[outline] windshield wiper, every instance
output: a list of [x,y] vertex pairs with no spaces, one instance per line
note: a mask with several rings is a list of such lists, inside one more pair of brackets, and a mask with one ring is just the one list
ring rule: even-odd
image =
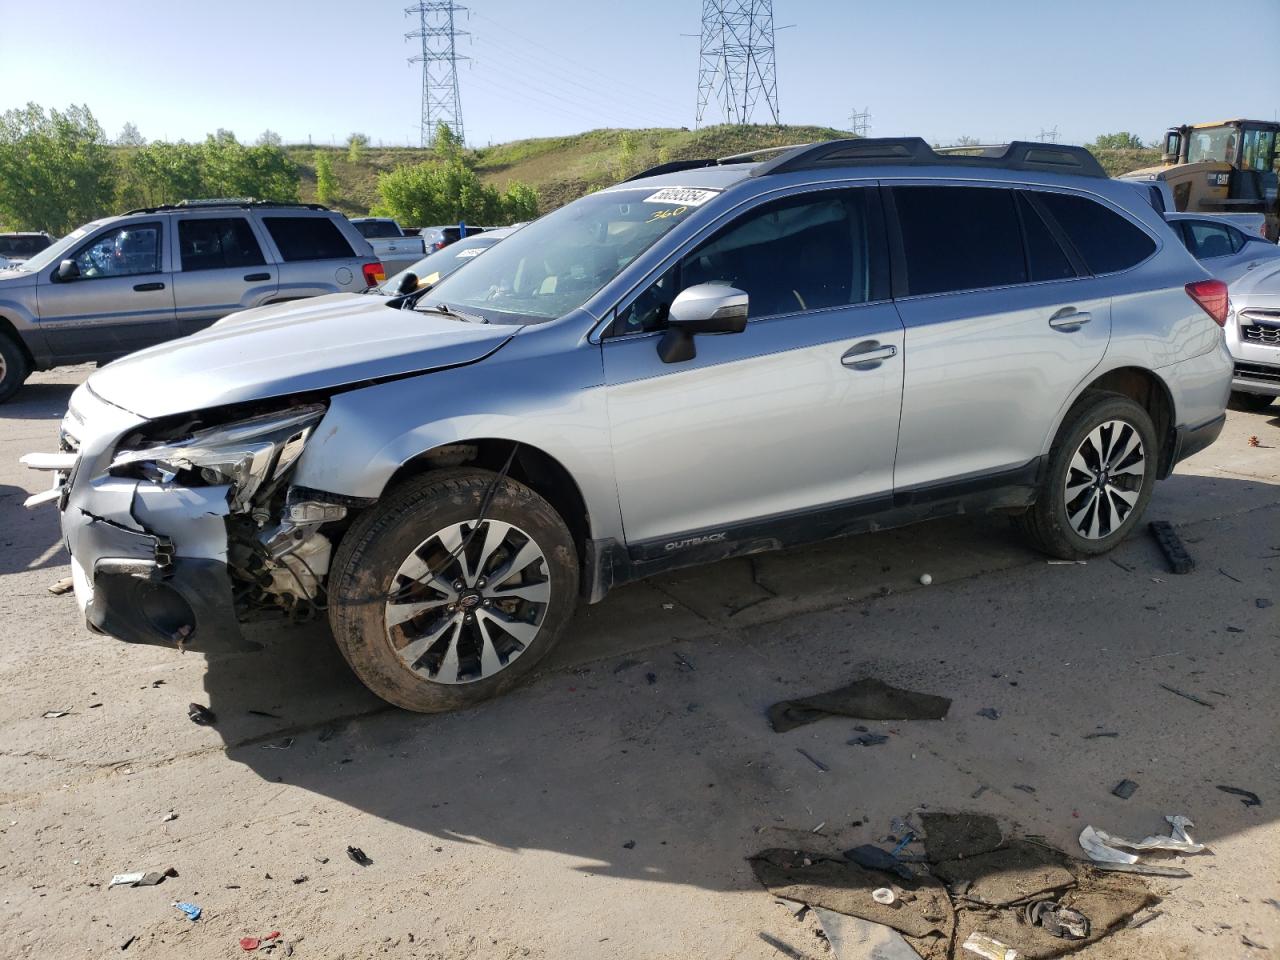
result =
[[435,313],[466,322],[488,324],[489,320],[479,315],[456,310],[443,303],[439,303],[420,308],[414,307],[422,312],[428,312]]

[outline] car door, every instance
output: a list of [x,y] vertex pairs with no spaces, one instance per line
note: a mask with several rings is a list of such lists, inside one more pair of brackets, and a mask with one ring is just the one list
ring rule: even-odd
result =
[[172,275],[166,263],[164,221],[158,219],[107,226],[76,247],[67,258],[76,264],[80,276],[66,280],[58,279],[59,265],[50,266],[42,273],[37,290],[39,324],[53,354],[64,362],[112,359],[176,336]]
[[1033,469],[1063,404],[1077,384],[1102,360],[1110,334],[1110,300],[1091,283],[1075,252],[1065,250],[1028,196],[1001,184],[934,184],[896,184],[890,192],[890,219],[902,290],[896,301],[906,330],[902,417],[895,473],[895,492],[899,503],[943,494],[954,482],[1000,485],[1025,479]]
[[268,263],[263,253],[262,242],[248,216],[219,213],[176,214],[173,219],[176,262],[174,277],[174,297],[178,335],[184,336],[204,328],[228,314],[261,305],[275,297],[279,281],[277,265]]
[[[813,538],[837,527],[843,518],[884,506],[890,497],[900,404],[903,330],[888,293],[887,257],[877,188],[870,186],[811,191],[756,205],[737,216],[662,269],[660,276],[631,301],[622,304],[601,346],[621,515],[632,559],[640,563],[664,558],[678,562],[683,552],[709,543],[716,551],[754,539],[788,542]],[[695,358],[665,364],[656,351],[667,309],[680,289],[707,282],[728,284],[749,293],[749,318],[743,333],[695,337]]]

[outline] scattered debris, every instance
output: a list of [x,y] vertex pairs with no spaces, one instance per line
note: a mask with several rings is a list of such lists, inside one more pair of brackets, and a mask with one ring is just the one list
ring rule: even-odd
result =
[[281,936],[280,931],[274,931],[261,937],[245,937],[240,939],[239,944],[242,949],[247,952],[257,950],[260,946],[273,942]]
[[1036,789],[1032,786],[1027,784],[1013,784],[1013,788],[1024,792],[1030,794],[1036,793]]
[[281,716],[270,712],[254,709],[250,709],[245,712],[250,715],[274,719],[282,719]]
[[927,586],[932,584],[933,580],[932,575],[925,573],[920,576],[919,581],[921,585]]
[[1247,440],[1248,446],[1256,448],[1260,446],[1260,441],[1258,435],[1250,435]]
[[348,857],[357,864],[363,867],[367,867],[373,863],[372,859],[368,857],[361,848],[349,845],[346,850]]
[[66,577],[60,579],[49,585],[47,589],[49,593],[56,596],[66,594],[72,592],[74,588],[74,581],[72,577]]
[[1167,521],[1151,521],[1148,526],[1158,545],[1168,561],[1170,572],[1177,574],[1186,574],[1194,571],[1195,563],[1172,524]]
[[216,723],[216,716],[209,708],[197,703],[190,703],[188,709],[188,716],[191,721],[199,725],[206,726],[212,725]]
[[865,868],[893,873],[908,881],[916,880],[916,874],[900,860],[884,849],[871,844],[864,844],[844,852],[843,857]]
[[1129,864],[1114,862],[1097,862],[1092,865],[1101,871],[1181,879],[1186,879],[1192,876],[1190,872],[1182,868],[1145,864],[1141,863]]
[[1084,739],[1112,738],[1116,738],[1120,735],[1116,732],[1106,731],[1101,731],[1099,732],[1095,732],[1084,735]]
[[171,905],[184,913],[188,919],[194,922],[199,920],[202,914],[202,908],[192,903],[175,901]]
[[137,887],[142,886],[153,886],[162,883],[166,877],[178,877],[178,871],[171,866],[162,871],[139,871],[115,875],[108,884],[108,888],[119,886]]
[[1127,572],[1133,572],[1135,568],[1126,564],[1119,560],[1113,557],[1108,557],[1111,563],[1123,570]]
[[163,823],[167,822],[171,822],[177,819],[179,815],[175,812],[171,811],[164,815],[161,822]]
[[637,843],[633,840],[628,840],[622,845],[624,849],[634,849]]
[[990,788],[984,784],[980,786],[970,794],[971,799],[977,799]]
[[887,735],[871,733],[864,733],[848,741],[848,745],[871,746],[880,745],[885,743],[890,739]]
[[829,767],[822,762],[818,760],[802,748],[796,747],[797,752],[803,756],[816,766],[823,773],[829,772]]
[[651,672],[646,673],[646,680],[648,685],[656,685],[657,681],[657,677],[655,673]]
[[1223,569],[1224,568],[1219,567],[1218,572],[1222,575],[1235,582],[1239,584],[1243,584],[1243,581],[1235,577],[1231,574]]
[[57,719],[68,715],[72,712],[68,710],[52,710],[44,712],[42,719]]
[[261,749],[270,749],[287,750],[294,744],[295,738],[291,737],[287,737],[277,742],[262,744]]
[[1262,950],[1269,950],[1268,947],[1261,943],[1253,940],[1243,933],[1240,936],[1240,940],[1243,945],[1250,948]]
[[872,899],[877,903],[887,906],[893,905],[896,901],[896,896],[891,888],[881,887],[872,891]]
[[1087,565],[1087,560],[1048,560],[1047,565]]
[[120,946],[120,951],[126,951],[137,939],[137,935],[130,935]]
[[308,875],[304,874],[301,874],[292,879],[293,884],[298,885],[306,882],[310,879]]
[[1171,836],[1149,836],[1141,840],[1133,840],[1114,836],[1091,825],[1085,827],[1079,838],[1080,845],[1094,863],[1138,864],[1139,857],[1115,848],[1121,847],[1132,850],[1165,850],[1188,854],[1200,853],[1205,849],[1204,845],[1193,841],[1186,830],[1195,824],[1187,817],[1176,815],[1164,817],[1171,826]]
[[1269,608],[1273,605],[1273,601],[1267,598],[1257,598],[1254,603],[1258,609],[1265,609]]
[[873,678],[866,678],[835,690],[801,699],[782,701],[769,708],[768,715],[773,731],[782,733],[829,716],[842,716],[874,720],[936,720],[945,716],[951,705],[950,699],[896,688]]
[[1128,923],[1128,929],[1136,929],[1143,926],[1162,915],[1163,911],[1156,909],[1151,909],[1142,914],[1134,916],[1132,920]]
[[919,960],[919,955],[903,938],[898,932],[886,926],[818,907],[815,912],[833,954],[836,960]]
[[1055,901],[1040,901],[1026,905],[1025,914],[1027,922],[1034,926],[1039,926],[1052,936],[1068,940],[1081,940],[1088,937],[1090,930],[1090,921],[1084,914],[1076,910],[1066,907]]
[[1208,708],[1213,709],[1215,705],[1196,696],[1164,683],[1160,683],[1159,686],[1167,691]]
[[693,672],[695,669],[694,665],[685,657],[678,652],[673,652],[673,656],[677,663],[680,669],[690,672]]
[[991,707],[987,707],[977,711],[977,715],[993,720],[997,720],[1001,718],[1001,713],[998,709]]
[[1261,806],[1261,801],[1258,795],[1251,791],[1231,786],[1223,785],[1218,785],[1217,790],[1243,798],[1242,803],[1246,806]]
[[986,960],[1016,960],[1017,954],[1015,950],[992,938],[979,933],[975,932],[969,935],[962,945],[963,949],[978,955]]
[[1003,833],[994,817],[978,814],[954,814],[925,812],[919,815],[925,832],[924,845],[927,861],[934,863],[972,857],[999,849],[1004,843]]
[[1138,784],[1134,781],[1128,779],[1124,779],[1117,784],[1111,791],[1113,795],[1125,800],[1129,799],[1138,788]]

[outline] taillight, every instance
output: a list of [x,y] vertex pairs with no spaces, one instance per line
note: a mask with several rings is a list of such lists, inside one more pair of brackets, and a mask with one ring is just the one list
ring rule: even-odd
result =
[[1228,288],[1226,283],[1217,279],[1208,279],[1186,284],[1185,289],[1187,293],[1219,326],[1225,327],[1228,310]]
[[364,263],[362,269],[363,275],[367,286],[375,286],[385,281],[386,277],[385,271],[383,266],[380,262]]

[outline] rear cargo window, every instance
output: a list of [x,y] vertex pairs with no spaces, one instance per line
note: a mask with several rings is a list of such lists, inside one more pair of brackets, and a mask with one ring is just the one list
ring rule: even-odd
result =
[[287,217],[272,216],[263,218],[263,222],[280,252],[282,259],[287,262],[354,258],[354,252],[335,224],[325,217]]
[[181,269],[185,272],[213,269],[263,265],[265,260],[248,222],[242,217],[228,218],[211,218],[183,219],[177,224],[181,257]]
[[910,295],[915,295],[984,288],[1024,283],[1028,278],[1013,190],[995,188],[910,186],[895,188],[893,193],[901,227]]
[[32,256],[51,245],[51,239],[45,236],[30,235],[26,236],[0,236],[0,256],[28,257]]
[[1082,197],[1056,193],[1040,192],[1037,196],[1065,232],[1093,274],[1103,274],[1129,269],[1147,258],[1156,250],[1155,242],[1143,231],[1123,217],[1092,200]]
[[401,238],[401,233],[393,222],[384,220],[366,220],[353,223],[360,234],[367,239],[384,238]]

